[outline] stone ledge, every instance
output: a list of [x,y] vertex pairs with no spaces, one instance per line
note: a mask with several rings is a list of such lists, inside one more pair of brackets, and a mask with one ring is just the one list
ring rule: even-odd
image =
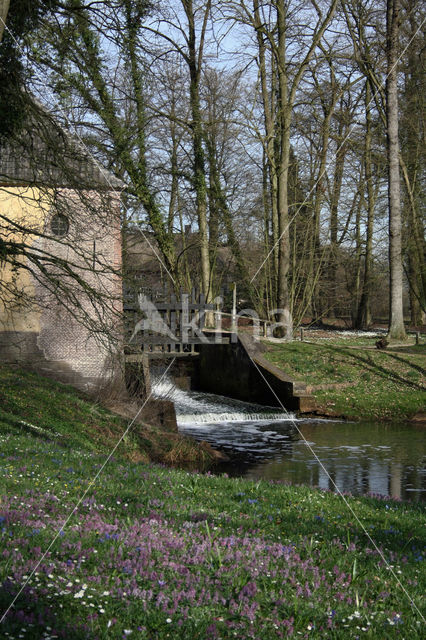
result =
[[305,383],[293,380],[283,371],[275,365],[269,362],[263,355],[264,349],[249,334],[238,335],[238,340],[233,339],[229,345],[200,345],[199,373],[198,380],[200,390],[217,393],[245,401],[279,407],[281,403],[289,411],[310,412],[315,406],[315,399],[307,393]]

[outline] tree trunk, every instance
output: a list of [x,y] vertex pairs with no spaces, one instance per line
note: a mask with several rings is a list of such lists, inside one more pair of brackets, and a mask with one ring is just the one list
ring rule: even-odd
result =
[[274,108],[273,102],[275,93],[275,70],[272,58],[270,76],[271,88],[268,92],[268,77],[266,61],[266,49],[263,28],[263,24],[259,12],[259,4],[258,0],[253,0],[254,21],[254,25],[256,32],[258,47],[259,75],[260,79],[265,129],[265,138],[264,147],[266,155],[270,189],[272,245],[272,250],[274,270],[273,288],[276,296],[276,284],[278,271],[279,237],[279,226],[277,200],[278,185],[276,159],[275,125],[273,116]]
[[371,155],[372,136],[371,107],[370,103],[371,99],[370,83],[367,79],[365,95],[366,117],[365,154],[364,167],[367,192],[367,217],[366,240],[364,266],[364,274],[361,297],[356,320],[355,328],[366,329],[371,323],[371,312],[370,308],[371,286],[372,258],[373,236],[374,211],[375,205],[375,196],[373,186],[372,164]]
[[389,262],[390,274],[389,331],[388,335],[391,340],[400,340],[406,338],[403,316],[403,278],[402,255],[402,235],[400,193],[399,158],[398,121],[397,65],[398,61],[399,9],[399,0],[387,0],[387,72],[386,95],[387,132],[388,172],[389,229]]
[[359,307],[359,295],[361,283],[361,265],[362,249],[361,230],[360,226],[361,220],[361,198],[356,209],[356,219],[355,223],[356,235],[355,262],[355,271],[352,283],[352,306],[351,308],[352,324],[355,325]]
[[416,327],[423,323],[426,312],[426,248],[424,222],[421,215],[422,205],[422,178],[424,174],[426,158],[424,143],[425,114],[424,69],[422,62],[425,40],[419,27],[415,10],[418,0],[407,0],[406,6],[408,26],[406,36],[409,40],[407,51],[407,63],[404,73],[404,89],[401,107],[402,128],[400,164],[405,188],[403,201],[404,205],[403,217],[406,237],[405,252],[407,265],[406,274],[409,285],[411,324]]
[[6,20],[8,13],[9,10],[10,0],[0,0],[0,42],[2,41]]
[[277,66],[279,95],[278,112],[277,117],[279,125],[280,142],[278,172],[278,208],[279,230],[278,279],[277,293],[278,319],[284,330],[286,339],[291,340],[293,336],[293,329],[288,282],[288,275],[290,264],[290,242],[288,204],[288,183],[290,152],[290,140],[291,106],[288,101],[288,84],[286,64],[286,10],[284,5],[277,6],[278,38]]
[[[211,288],[209,245],[207,217],[207,193],[203,144],[203,135],[200,102],[200,67],[202,59],[202,52],[204,32],[203,28],[199,50],[197,53],[196,42],[195,15],[192,0],[181,0],[188,20],[188,64],[190,76],[190,104],[192,120],[191,128],[192,132],[193,156],[193,179],[196,198],[196,208],[198,221],[201,267],[201,285],[207,301],[211,300],[212,295]],[[206,2],[205,17],[210,9],[210,2]]]
[[268,168],[266,155],[264,151],[262,166],[262,194],[263,216],[264,255],[264,292],[260,302],[262,309],[262,317],[268,317],[271,309],[271,304],[274,299],[273,292],[273,286],[271,270],[270,247],[271,202],[270,193],[268,186]]
[[328,269],[328,313],[329,317],[333,317],[340,311],[338,297],[338,284],[337,277],[339,244],[338,239],[338,213],[343,177],[345,159],[347,151],[348,145],[346,141],[348,135],[344,120],[344,116],[342,112],[339,122],[336,141],[337,147],[335,162],[333,184],[330,206],[330,249]]
[[321,217],[321,210],[326,189],[326,180],[327,158],[329,146],[330,130],[330,123],[333,112],[333,107],[329,105],[323,105],[324,119],[321,126],[321,147],[319,151],[319,158],[318,177],[316,181],[313,213],[311,247],[311,257],[307,279],[307,285],[310,289],[309,293],[311,300],[312,315],[316,318],[320,318],[324,311],[327,315],[327,305],[323,305],[323,293],[320,283],[320,274],[324,259],[324,253],[321,249],[320,237]]

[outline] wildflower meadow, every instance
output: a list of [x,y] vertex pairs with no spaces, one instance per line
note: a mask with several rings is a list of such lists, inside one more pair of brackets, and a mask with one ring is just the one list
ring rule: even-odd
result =
[[1,612],[0,636],[6,638],[65,638],[69,639],[140,638],[202,639],[239,638],[418,638],[423,637],[424,592],[423,550],[424,511],[421,505],[376,498],[342,497],[316,490],[170,469],[160,465],[130,462],[118,457],[102,468],[106,456],[61,446],[39,433],[17,432],[1,434],[0,474]]

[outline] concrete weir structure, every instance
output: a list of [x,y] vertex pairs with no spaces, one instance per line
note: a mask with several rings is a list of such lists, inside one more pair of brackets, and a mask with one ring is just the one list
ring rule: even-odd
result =
[[[269,362],[263,355],[265,348],[261,343],[255,341],[249,334],[233,334],[228,343],[206,344],[199,344],[198,349],[199,355],[194,364],[194,373],[192,377],[192,386],[199,390],[227,396],[249,402],[272,406],[284,406],[286,410],[302,413],[308,413],[315,410],[315,399],[307,392],[305,383],[293,381],[280,369]],[[207,330],[206,335],[212,336]]]

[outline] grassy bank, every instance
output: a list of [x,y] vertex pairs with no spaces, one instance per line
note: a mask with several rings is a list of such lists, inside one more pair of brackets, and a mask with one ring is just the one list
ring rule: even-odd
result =
[[5,611],[16,596],[20,594],[0,627],[0,636],[6,638],[42,638],[105,639],[130,637],[147,639],[284,638],[291,636],[309,638],[422,638],[421,608],[425,591],[423,563],[425,513],[420,506],[370,498],[347,498],[349,507],[336,495],[304,488],[202,475],[113,458],[97,478],[105,458],[87,450],[68,449],[26,432],[22,426],[21,433],[1,430],[0,483],[0,533],[2,541],[0,608]]
[[312,389],[320,409],[331,411],[353,418],[361,418],[371,420],[401,420],[409,418],[418,412],[424,411],[426,394],[425,379],[426,345],[411,345],[389,348],[383,351],[376,349],[374,345],[376,337],[348,339],[338,335],[332,338],[306,342],[279,343],[268,343],[268,351],[265,356],[295,379],[306,382]]
[[[90,453],[109,452],[126,430],[130,418],[124,418],[108,410],[99,403],[93,401],[70,386],[63,385],[25,370],[10,366],[0,365],[0,428],[2,432],[17,436],[25,431],[41,438],[48,439],[68,448],[79,447]],[[197,444],[175,432],[162,429],[138,421],[124,438],[116,453],[134,461],[152,461],[181,464],[188,463],[203,465],[211,460],[210,455]],[[126,405],[127,412],[132,418],[137,412],[137,406],[130,407]]]

